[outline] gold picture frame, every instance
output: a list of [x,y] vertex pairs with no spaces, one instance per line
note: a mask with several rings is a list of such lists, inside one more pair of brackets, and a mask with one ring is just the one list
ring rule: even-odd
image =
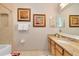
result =
[[46,25],[46,15],[44,14],[33,14],[33,27],[45,27]]
[[18,8],[17,13],[18,22],[19,21],[30,21],[31,19],[31,9],[29,8]]
[[79,15],[70,15],[69,18],[69,27],[79,27]]

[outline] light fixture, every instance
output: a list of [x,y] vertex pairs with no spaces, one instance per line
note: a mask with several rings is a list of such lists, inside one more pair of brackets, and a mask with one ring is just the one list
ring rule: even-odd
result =
[[62,9],[68,5],[70,3],[60,3],[60,8]]

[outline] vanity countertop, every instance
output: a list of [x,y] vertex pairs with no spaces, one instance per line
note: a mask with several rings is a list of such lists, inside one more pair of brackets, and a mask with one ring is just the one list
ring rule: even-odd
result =
[[72,55],[75,56],[79,56],[79,41],[70,40],[66,38],[61,38],[63,37],[59,38],[53,35],[48,35],[48,38],[52,40],[58,44],[62,47]]

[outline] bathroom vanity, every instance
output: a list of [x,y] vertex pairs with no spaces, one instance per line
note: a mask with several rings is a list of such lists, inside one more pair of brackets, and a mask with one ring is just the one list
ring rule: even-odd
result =
[[68,36],[70,35],[66,36],[60,35],[60,37],[54,36],[56,35],[50,35],[52,34],[48,35],[48,46],[50,54],[54,56],[79,56],[79,40],[77,40],[74,38]]

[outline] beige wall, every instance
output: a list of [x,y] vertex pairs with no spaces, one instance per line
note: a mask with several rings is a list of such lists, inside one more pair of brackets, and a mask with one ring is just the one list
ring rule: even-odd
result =
[[[14,30],[13,28],[14,35],[13,38],[14,36],[13,40],[14,40],[13,46],[14,44],[13,48],[14,46],[14,50],[47,50],[48,49],[48,45],[47,36],[48,34],[52,34],[56,33],[56,28],[52,27],[50,27],[49,22],[50,24],[50,19],[49,19],[52,15],[53,19],[51,20],[55,20],[55,16],[57,15],[58,11],[58,4],[52,4],[54,3],[50,4],[46,3],[47,4],[41,4],[43,3],[39,4],[40,3],[37,4],[33,3],[35,4],[31,3],[30,4],[28,3],[24,4],[3,4],[6,6],[10,9],[12,10],[12,15],[13,13],[12,17],[13,15],[13,23],[14,27],[13,25]],[[17,8],[31,8],[31,22],[28,23],[30,23],[30,27],[29,31],[25,32],[20,32],[18,31],[16,26],[17,24]],[[37,28],[33,27],[33,14],[35,13],[39,13],[46,14],[46,27],[42,28]],[[24,39],[25,41],[25,43],[23,44],[20,43],[20,39],[21,40]]]
[[[53,34],[57,32],[57,29],[54,27],[50,27],[50,19],[49,19],[51,15],[53,18],[52,20],[55,20],[55,16],[58,14],[58,10],[59,10],[58,4],[35,4],[31,3],[33,4],[29,3],[31,4],[2,4],[4,5],[11,10],[12,10],[12,17],[9,11],[9,13],[11,18],[9,19],[10,25],[11,28],[12,26],[13,30],[13,44],[14,50],[47,50],[48,49],[47,46],[48,42],[47,44],[47,34]],[[18,31],[16,26],[17,24],[17,8],[24,8],[22,7],[27,8],[31,8],[31,18],[30,27],[29,31],[25,32],[20,32]],[[62,11],[61,14],[62,14],[64,19],[65,19],[65,29],[64,27],[63,32],[69,33],[72,34],[79,35],[79,28],[70,28],[69,25],[69,15],[79,15],[79,4],[71,4],[69,5],[62,10],[60,11]],[[42,28],[34,28],[32,24],[33,24],[33,14],[36,13],[43,13],[44,14],[45,12],[46,16],[46,27]],[[5,40],[0,41],[0,42],[4,42],[4,43],[8,41],[8,42],[11,41],[12,41],[12,38],[9,33],[9,36],[8,36],[4,36],[7,35],[7,33],[4,35],[2,31],[0,30],[1,31],[0,34],[0,39],[4,38]],[[25,40],[25,43],[23,44],[20,43],[20,40],[23,39]],[[1,10],[1,5],[0,8],[0,12],[2,12],[5,12],[3,10],[6,10],[3,8],[2,11]],[[7,37],[7,39],[10,38],[9,40],[6,40]]]
[[79,35],[79,27],[74,27],[76,28],[72,27],[69,27],[69,15],[79,15],[79,3],[75,3],[77,4],[70,4],[61,11],[61,15],[62,13],[64,20],[65,18],[65,29],[64,27],[63,32],[76,35]]

